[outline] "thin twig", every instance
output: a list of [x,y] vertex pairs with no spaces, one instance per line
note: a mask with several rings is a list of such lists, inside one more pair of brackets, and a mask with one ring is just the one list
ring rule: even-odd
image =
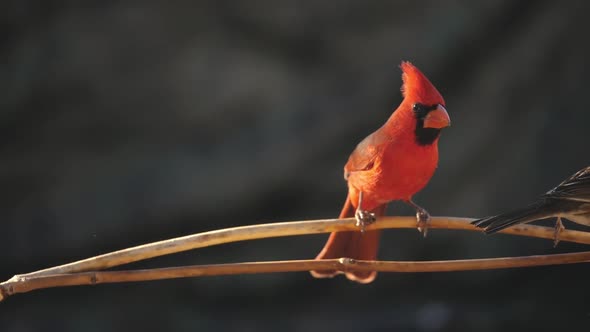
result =
[[109,283],[132,282],[180,278],[228,275],[288,272],[319,270],[337,270],[345,272],[358,271],[399,272],[407,273],[416,272],[441,272],[497,269],[580,263],[590,261],[590,252],[498,258],[440,261],[359,261],[346,258],[325,260],[303,260],[256,262],[190,266],[140,270],[118,271],[101,271],[27,277],[8,281],[0,284],[4,298],[17,293],[22,293],[45,288]]
[[[226,243],[266,238],[322,233],[337,231],[358,230],[354,217],[346,219],[331,219],[273,223],[237,227],[211,231],[146,244],[92,257],[63,265],[14,276],[13,279],[36,276],[101,270],[112,267],[160,256]],[[554,228],[524,224],[505,229],[501,233],[548,239],[554,239]],[[474,231],[481,231],[468,223],[474,219],[467,218],[445,217],[433,217],[428,224],[430,228],[456,229]],[[381,217],[377,222],[368,226],[366,230],[392,228],[416,228],[416,221],[415,217]],[[585,232],[570,230],[565,230],[558,235],[561,241],[590,244],[590,232]]]

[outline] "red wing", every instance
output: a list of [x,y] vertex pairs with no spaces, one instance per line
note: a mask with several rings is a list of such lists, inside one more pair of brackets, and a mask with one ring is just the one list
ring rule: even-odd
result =
[[351,172],[367,171],[373,168],[375,161],[382,151],[387,138],[387,136],[383,134],[378,130],[365,138],[364,140],[360,142],[350,156],[347,163],[344,168],[344,178],[347,180]]

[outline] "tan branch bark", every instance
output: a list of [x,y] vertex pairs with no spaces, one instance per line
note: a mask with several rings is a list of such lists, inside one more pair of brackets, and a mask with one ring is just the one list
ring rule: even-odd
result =
[[590,252],[515,257],[442,261],[358,261],[346,258],[325,260],[304,260],[257,262],[191,266],[127,271],[102,271],[14,278],[0,285],[0,300],[16,293],[22,293],[45,288],[111,283],[130,282],[195,277],[229,275],[304,271],[317,270],[337,270],[345,272],[360,271],[399,272],[405,273],[418,272],[441,272],[497,269],[580,263],[590,261]]
[[[272,223],[237,227],[211,231],[151,243],[129,248],[34,272],[15,276],[17,278],[100,270],[133,262],[184,251],[227,243],[265,238],[311,234],[358,229],[353,218],[346,219],[333,219]],[[553,228],[524,224],[505,229],[501,233],[548,239],[553,239],[554,233]],[[430,228],[437,229],[454,229],[476,231],[481,231],[468,223],[474,219],[467,218],[445,217],[433,217],[430,222]],[[376,223],[369,225],[366,229],[405,228],[416,228],[416,221],[415,217],[381,217]],[[585,244],[590,244],[590,232],[585,232],[570,230],[564,230],[560,235],[560,240]]]

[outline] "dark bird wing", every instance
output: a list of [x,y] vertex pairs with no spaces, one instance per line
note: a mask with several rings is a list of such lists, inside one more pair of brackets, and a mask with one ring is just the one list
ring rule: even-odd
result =
[[579,171],[561,183],[553,189],[545,194],[546,197],[577,201],[586,202],[590,203],[590,166],[589,166]]
[[473,221],[472,224],[480,228],[484,228],[485,233],[494,233],[516,224],[531,222],[537,220],[553,217],[579,208],[580,204],[590,202],[590,166],[579,171],[542,196],[534,203],[527,206],[494,216]]
[[472,224],[480,228],[485,228],[485,233],[489,234],[494,233],[511,226],[522,223],[526,223],[541,219],[552,217],[559,211],[558,207],[551,201],[544,199],[540,199],[540,200],[528,206],[494,216],[473,221]]

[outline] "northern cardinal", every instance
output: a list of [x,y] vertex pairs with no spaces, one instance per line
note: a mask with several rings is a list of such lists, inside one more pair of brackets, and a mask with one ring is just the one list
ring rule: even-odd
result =
[[[356,217],[360,231],[333,232],[316,259],[328,259],[345,257],[360,260],[376,260],[380,233],[377,229],[364,231],[365,226],[375,221],[377,217],[384,215],[388,201],[401,200],[415,208],[419,229],[425,237],[429,215],[427,211],[412,201],[412,196],[423,188],[429,181],[437,166],[438,160],[438,141],[441,129],[450,126],[450,119],[445,107],[445,100],[424,74],[409,62],[401,62],[403,84],[401,89],[404,99],[385,124],[360,142],[350,156],[344,168],[344,178],[348,183],[348,195],[339,218]],[[349,272],[345,274],[348,279],[361,283],[371,283],[375,278],[378,272]],[[321,271],[310,271],[315,278],[333,277],[341,271]]]
[[491,234],[516,224],[532,222],[532,221],[554,217],[557,217],[555,229],[554,247],[559,243],[559,234],[564,228],[560,218],[565,218],[579,224],[590,226],[590,165],[580,170],[543,195],[533,203],[523,208],[517,209],[506,213],[473,221],[472,224],[483,229],[486,234]]

